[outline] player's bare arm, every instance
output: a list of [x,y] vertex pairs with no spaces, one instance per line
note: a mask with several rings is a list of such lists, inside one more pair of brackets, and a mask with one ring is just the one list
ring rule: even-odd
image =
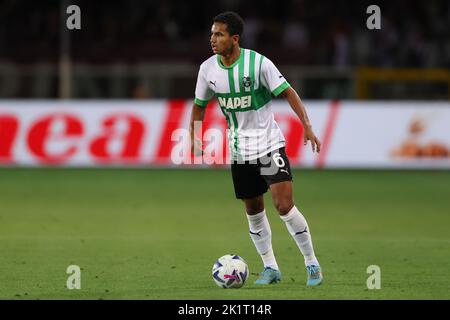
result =
[[201,136],[199,136],[200,132],[194,132],[194,123],[197,121],[203,121],[205,114],[206,108],[203,108],[194,103],[193,107],[192,108],[190,122],[190,129],[191,153],[195,155],[201,155],[202,153],[202,147]]
[[312,151],[320,152],[321,142],[314,133],[312,129],[312,126],[309,119],[305,108],[300,98],[297,93],[293,88],[289,87],[283,91],[280,95],[284,98],[286,98],[290,105],[301,121],[304,127],[304,144],[306,145],[308,141],[311,141]]

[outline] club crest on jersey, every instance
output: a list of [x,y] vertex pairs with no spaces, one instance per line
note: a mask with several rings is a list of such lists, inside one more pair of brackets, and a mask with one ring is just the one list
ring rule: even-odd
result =
[[243,77],[242,79],[242,83],[245,88],[247,88],[251,87],[252,84],[251,77]]

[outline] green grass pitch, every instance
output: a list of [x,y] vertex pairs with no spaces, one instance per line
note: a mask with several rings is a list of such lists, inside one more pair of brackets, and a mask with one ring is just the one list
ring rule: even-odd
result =
[[[295,202],[309,222],[315,248],[324,272],[324,284],[311,289],[305,286],[306,274],[301,255],[283,223],[274,210],[269,193],[265,197],[268,216],[272,227],[274,251],[283,274],[283,280],[280,284],[262,287],[252,284],[263,267],[248,234],[248,226],[242,203],[235,198],[229,170],[71,169],[40,169],[2,168],[0,172],[0,299],[316,299],[450,299],[450,171],[336,171],[294,170]],[[211,268],[216,259],[225,253],[238,253],[248,262],[251,274],[244,288],[224,290],[216,286],[211,277]],[[381,290],[367,290],[366,281],[370,275],[366,272],[369,265],[378,265],[381,269]],[[81,290],[67,290],[68,265],[78,265],[81,269]]]

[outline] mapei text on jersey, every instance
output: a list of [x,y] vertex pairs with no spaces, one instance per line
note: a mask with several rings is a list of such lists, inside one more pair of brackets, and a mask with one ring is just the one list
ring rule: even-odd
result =
[[232,97],[226,98],[222,97],[218,97],[218,101],[220,106],[228,109],[233,109],[250,107],[251,105],[251,95],[247,95],[249,96],[237,97]]

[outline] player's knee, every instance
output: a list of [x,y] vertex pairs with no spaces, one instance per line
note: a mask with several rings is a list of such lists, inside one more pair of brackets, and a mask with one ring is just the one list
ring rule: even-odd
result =
[[264,203],[261,197],[257,197],[259,198],[247,199],[243,199],[246,208],[247,214],[252,215],[257,214],[263,211],[264,209]]
[[252,215],[258,214],[264,210],[264,206],[261,206],[255,205],[253,206],[246,206],[246,208],[247,214]]
[[282,200],[280,201],[276,201],[275,203],[275,207],[278,212],[280,215],[284,215],[288,213],[292,208],[294,205],[292,200]]

